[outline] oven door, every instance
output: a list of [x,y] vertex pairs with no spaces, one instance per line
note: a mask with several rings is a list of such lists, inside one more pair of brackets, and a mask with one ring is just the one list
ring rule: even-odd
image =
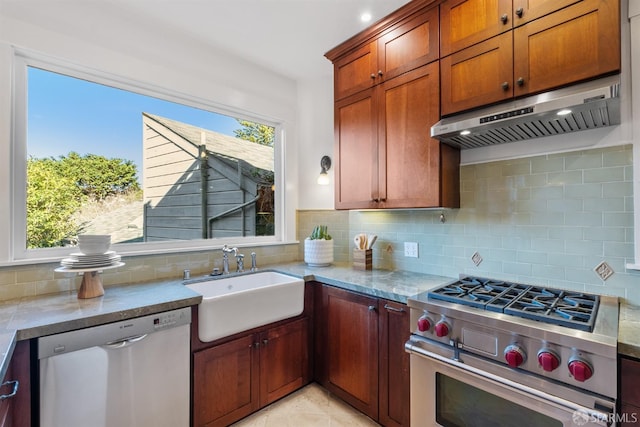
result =
[[[425,349],[424,345],[416,346],[414,342],[410,341],[405,345],[410,354],[411,390],[411,426],[433,426],[454,427],[473,426],[558,427],[595,426],[609,426],[615,415],[585,407],[546,393],[545,388],[549,387],[550,393],[556,385],[547,381],[541,383],[538,390],[495,375],[456,360],[458,353],[450,347],[434,348],[437,353]],[[465,361],[474,356],[464,355]]]

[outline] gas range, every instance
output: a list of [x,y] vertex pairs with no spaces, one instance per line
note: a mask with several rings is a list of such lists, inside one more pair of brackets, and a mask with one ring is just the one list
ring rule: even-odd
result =
[[474,355],[473,359],[488,361],[496,365],[495,371],[514,381],[541,387],[542,381],[603,396],[615,401],[617,393],[617,358],[618,298],[508,282],[477,277],[463,276],[457,280],[409,299],[413,345],[431,342],[455,350],[455,359],[465,362],[465,354]]

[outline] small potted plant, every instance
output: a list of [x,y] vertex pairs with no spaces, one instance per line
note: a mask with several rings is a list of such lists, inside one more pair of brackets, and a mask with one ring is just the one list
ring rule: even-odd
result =
[[331,236],[328,234],[326,225],[319,225],[314,228],[310,236],[305,239],[304,252],[304,261],[310,266],[329,266],[333,261],[333,250],[334,244]]

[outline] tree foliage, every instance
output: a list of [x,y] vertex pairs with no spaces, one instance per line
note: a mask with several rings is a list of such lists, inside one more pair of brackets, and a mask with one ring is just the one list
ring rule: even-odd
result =
[[57,247],[78,234],[82,226],[72,219],[86,198],[102,200],[109,196],[139,190],[136,165],[130,161],[116,158],[112,159],[92,154],[81,156],[77,153],[72,152],[65,156],[41,159],[31,158],[27,160],[27,248]]
[[79,227],[71,219],[74,213],[80,206],[82,198],[82,192],[73,180],[60,174],[55,159],[28,159],[27,167],[27,248],[59,247],[65,239],[76,234]]
[[244,120],[237,119],[238,123],[243,127],[233,131],[235,136],[238,138],[254,142],[262,145],[273,146],[274,142],[274,127]]
[[103,156],[92,154],[81,156],[75,152],[71,152],[66,156],[59,156],[59,166],[61,175],[74,180],[84,194],[98,200],[102,200],[111,195],[127,193],[129,191],[139,190],[136,165],[132,161],[116,158],[109,159]]

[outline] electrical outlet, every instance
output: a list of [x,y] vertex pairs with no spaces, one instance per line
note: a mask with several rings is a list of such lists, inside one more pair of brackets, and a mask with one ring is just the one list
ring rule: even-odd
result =
[[418,243],[416,242],[404,242],[404,253],[405,257],[409,257],[418,258]]

